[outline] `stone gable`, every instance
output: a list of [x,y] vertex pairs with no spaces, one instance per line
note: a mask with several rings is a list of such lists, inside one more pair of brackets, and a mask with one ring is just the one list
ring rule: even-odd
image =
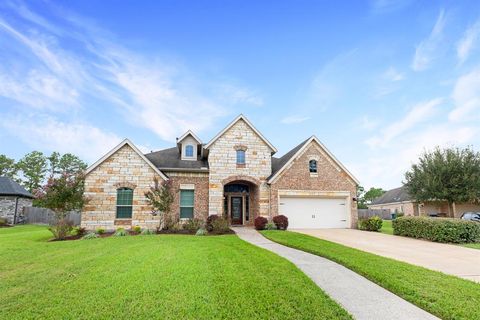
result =
[[[127,227],[138,225],[144,228],[155,228],[158,224],[158,218],[151,215],[152,208],[148,204],[144,194],[153,184],[154,177],[156,177],[161,181],[162,179],[127,143],[116,152],[90,172],[87,174],[85,182],[85,194],[90,200],[84,208],[82,212],[82,226],[90,230],[93,230],[100,227],[110,230],[120,227]],[[117,189],[121,187],[128,187],[133,189],[133,209],[131,221],[119,220],[116,219],[116,197]]]
[[[210,214],[221,214],[223,211],[223,186],[222,181],[232,176],[249,176],[257,179],[260,183],[259,189],[260,195],[260,214],[268,214],[268,186],[266,182],[267,177],[271,174],[271,149],[259,135],[244,121],[240,119],[233,125],[209,147],[209,155],[208,157],[210,174],[209,195],[209,208]],[[245,151],[245,166],[238,166],[236,162],[236,149],[240,149]]]

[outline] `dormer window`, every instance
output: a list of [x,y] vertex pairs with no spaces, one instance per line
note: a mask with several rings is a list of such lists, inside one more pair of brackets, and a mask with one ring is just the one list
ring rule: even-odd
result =
[[185,148],[185,157],[189,157],[190,158],[194,156],[194,149],[193,145],[187,145]]
[[310,160],[309,163],[309,172],[312,173],[317,173],[317,161],[315,160]]
[[237,150],[236,153],[236,161],[237,165],[245,165],[245,151],[243,150]]

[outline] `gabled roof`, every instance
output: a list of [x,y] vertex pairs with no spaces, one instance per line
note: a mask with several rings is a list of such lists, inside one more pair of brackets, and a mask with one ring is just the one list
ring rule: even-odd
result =
[[188,170],[195,170],[208,171],[208,161],[200,156],[197,156],[197,160],[182,160],[177,148],[175,147],[145,154],[145,157],[150,160],[153,164],[161,170],[183,169]]
[[16,196],[30,198],[34,198],[32,194],[27,191],[26,189],[16,182],[10,178],[8,177],[4,176],[0,177],[0,196]]
[[97,167],[107,159],[114,154],[125,145],[129,145],[151,168],[166,181],[169,178],[156,167],[152,163],[132,142],[128,139],[125,139],[96,162],[89,167],[87,168],[86,173],[87,174],[94,170]]
[[189,135],[190,135],[199,143],[197,144],[202,144],[202,143],[201,139],[197,136],[190,130],[189,130],[186,132],[178,138],[177,139],[177,143],[179,143],[183,140]]
[[276,171],[267,179],[268,183],[273,183],[288,166],[291,163],[306,149],[308,145],[314,141],[318,144],[327,155],[357,184],[361,184],[346,168],[323,144],[316,136],[312,136],[300,144],[286,154],[281,158],[275,161],[275,166],[272,158],[272,167],[276,166]]
[[269,147],[272,151],[272,153],[276,153],[277,149],[260,133],[246,117],[242,114],[238,116],[220,132],[204,146],[206,150],[227,131],[234,125],[239,121],[242,120],[264,141]]
[[402,186],[402,187],[391,189],[381,196],[375,199],[371,202],[371,205],[383,204],[410,201],[412,200],[412,198],[409,194],[406,188],[407,187]]

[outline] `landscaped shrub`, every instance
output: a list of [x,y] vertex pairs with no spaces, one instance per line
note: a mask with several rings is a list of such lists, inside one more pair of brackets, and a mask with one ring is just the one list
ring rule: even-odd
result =
[[207,235],[207,230],[203,228],[199,228],[201,229],[198,229],[195,235],[198,236],[203,236]]
[[275,223],[270,222],[266,224],[265,229],[268,230],[277,230],[277,225],[276,227]]
[[403,217],[405,214],[403,212],[400,212],[396,213],[396,218]]
[[142,235],[152,235],[156,233],[152,230],[150,229],[143,229],[141,232]]
[[64,240],[70,233],[72,229],[72,223],[65,218],[64,219],[60,219],[55,222],[54,224],[49,227],[49,231],[51,231],[55,239],[60,240]]
[[0,226],[6,226],[7,224],[7,219],[5,218],[0,218]]
[[211,224],[212,230],[209,232],[218,233],[224,233],[229,231],[230,229],[228,221],[222,217],[218,217],[218,218],[213,220]]
[[99,238],[99,235],[93,232],[90,232],[86,234],[82,237],[83,240],[87,240],[92,239]]
[[140,234],[142,230],[140,226],[135,226],[133,227],[132,227],[131,231],[136,234]]
[[277,229],[282,230],[286,230],[288,227],[288,217],[287,217],[283,215],[278,215],[274,217],[273,216],[273,221],[275,224],[277,228]]
[[105,229],[103,228],[97,228],[96,231],[97,234],[101,235],[105,233]]
[[268,222],[267,218],[261,216],[257,216],[254,221],[255,229],[260,230],[264,230]]
[[424,239],[437,242],[450,243],[461,243],[476,242],[480,241],[480,223],[458,219],[403,216],[392,221],[393,230],[394,234],[404,236]]
[[359,228],[360,230],[373,231],[378,231],[382,228],[383,221],[380,217],[376,216],[371,216],[373,217],[359,219],[359,224],[358,222]]
[[85,235],[86,233],[86,228],[82,227],[73,227],[73,228],[71,232],[72,235],[81,237]]
[[207,218],[205,225],[206,228],[208,232],[211,232],[213,229],[213,225],[212,225],[215,220],[219,219],[219,216],[217,215],[209,215]]
[[114,236],[120,237],[121,236],[127,236],[128,234],[125,230],[124,228],[119,228],[119,230],[118,228],[114,234]]
[[182,230],[183,230],[183,225],[179,222],[177,222],[173,224],[169,227],[168,231],[169,230],[173,232],[178,232]]
[[197,218],[192,218],[194,219],[189,219],[184,222],[183,225],[183,229],[191,232],[195,232],[199,229],[203,227],[205,224],[206,223],[202,220]]

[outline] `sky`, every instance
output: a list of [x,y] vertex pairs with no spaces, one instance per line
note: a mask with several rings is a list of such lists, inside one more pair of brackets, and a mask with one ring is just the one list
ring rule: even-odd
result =
[[176,137],[191,129],[206,143],[240,113],[244,114],[277,149],[279,157],[313,134],[367,187],[393,188],[401,185],[405,173],[423,152],[438,146],[470,147],[480,151],[480,1],[424,1],[402,0],[340,1],[166,1],[93,1],[23,1],[7,0],[0,2],[0,153],[17,160],[30,151],[73,153],[91,164],[125,138],[129,138],[144,152],[172,147]]

